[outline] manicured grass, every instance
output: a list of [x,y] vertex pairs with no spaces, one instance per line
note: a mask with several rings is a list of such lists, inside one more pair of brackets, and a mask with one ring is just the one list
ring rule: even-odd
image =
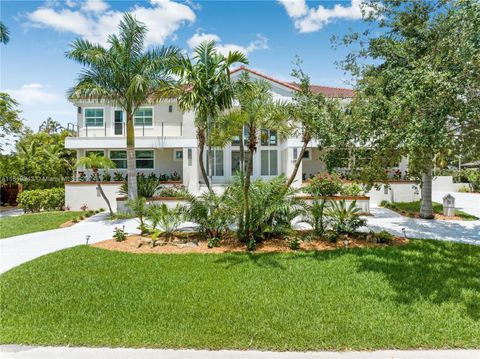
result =
[[62,224],[79,216],[85,214],[85,212],[77,211],[64,211],[60,212],[45,212],[33,214],[29,214],[13,217],[0,218],[0,238],[4,238],[24,234],[48,230],[57,228]]
[[[411,216],[416,216],[420,211],[421,203],[419,200],[414,202],[382,202],[382,206],[391,209],[404,215]],[[477,220],[478,218],[474,216],[459,210],[455,210],[455,214],[463,219],[468,220]],[[433,202],[433,209],[434,213],[439,214],[443,214],[443,205],[439,203]]]
[[44,256],[5,273],[0,278],[0,342],[48,345],[105,346],[185,348],[218,348],[289,350],[408,348],[480,348],[480,247],[431,241],[413,241],[404,247],[273,254],[189,254],[183,255],[131,254],[81,246]]

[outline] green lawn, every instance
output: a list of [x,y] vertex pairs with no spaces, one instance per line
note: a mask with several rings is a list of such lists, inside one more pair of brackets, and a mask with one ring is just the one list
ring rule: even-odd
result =
[[46,345],[105,346],[112,347],[219,348],[289,350],[411,348],[480,348],[480,247],[432,241],[413,241],[402,247],[275,254],[192,254],[188,255],[132,254],[81,246],[48,255],[27,263],[0,276],[0,342]]
[[[410,216],[414,216],[419,213],[420,209],[421,203],[420,201],[410,202],[386,202],[382,202],[382,206],[391,209],[404,215]],[[457,216],[462,218],[466,220],[477,220],[478,218],[474,216],[459,210],[456,210],[455,212]],[[443,205],[439,203],[433,202],[433,209],[434,213],[439,214],[443,214]]]
[[58,227],[62,224],[79,216],[85,214],[85,212],[77,211],[79,212],[71,211],[62,212],[45,212],[33,214],[29,214],[13,217],[0,218],[0,239],[13,236],[59,228]]

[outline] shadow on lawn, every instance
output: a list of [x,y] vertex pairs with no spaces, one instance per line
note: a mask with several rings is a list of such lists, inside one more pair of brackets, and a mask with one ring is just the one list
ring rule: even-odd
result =
[[419,300],[428,301],[438,305],[448,302],[463,303],[467,313],[473,320],[480,320],[480,248],[476,246],[456,244],[425,240],[416,240],[409,244],[401,247],[392,247],[362,250],[345,250],[328,253],[317,252],[311,254],[311,259],[322,260],[332,259],[344,255],[352,255],[356,257],[356,266],[357,272],[362,271],[381,273],[395,292],[392,300],[400,304],[408,304]]

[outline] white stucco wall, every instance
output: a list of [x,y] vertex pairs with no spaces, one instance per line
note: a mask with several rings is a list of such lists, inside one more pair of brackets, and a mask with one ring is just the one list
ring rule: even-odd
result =
[[379,189],[374,187],[365,194],[370,197],[370,203],[373,205],[378,205],[384,200],[392,202],[411,202],[420,200],[420,187],[416,183],[412,182],[391,182],[387,185],[383,184],[380,185]]
[[[65,183],[65,206],[70,208],[70,210],[79,211],[84,204],[89,208],[87,209],[97,210],[101,208],[108,210],[108,208],[106,203],[98,191],[95,183],[87,182],[85,183],[80,182],[76,183]],[[109,200],[113,211],[116,211],[116,200],[121,185],[120,181],[119,183],[102,183],[103,190],[106,196]]]
[[432,185],[433,191],[448,191],[455,192],[459,190],[460,188],[464,187],[469,188],[469,184],[467,183],[454,183],[453,181],[453,177],[451,176],[437,176],[433,178],[433,182]]

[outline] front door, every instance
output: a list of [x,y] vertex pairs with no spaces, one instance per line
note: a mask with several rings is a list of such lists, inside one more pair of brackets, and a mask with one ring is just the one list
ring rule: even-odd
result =
[[121,110],[115,110],[114,113],[114,134],[117,135],[123,135],[123,131],[124,127],[123,122],[123,111]]

